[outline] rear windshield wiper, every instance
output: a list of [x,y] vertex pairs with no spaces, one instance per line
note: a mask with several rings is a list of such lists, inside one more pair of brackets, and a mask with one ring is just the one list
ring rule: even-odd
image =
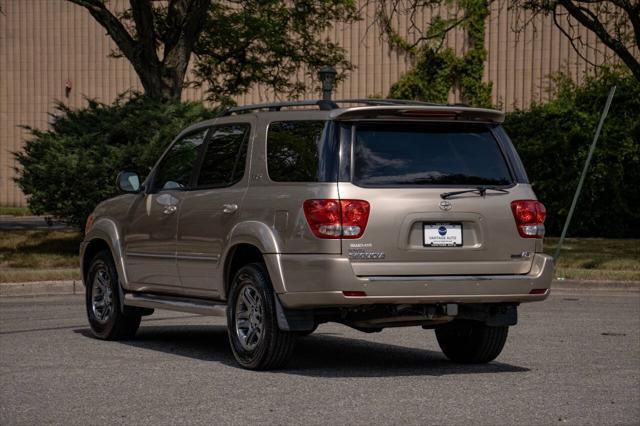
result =
[[478,186],[477,188],[459,191],[450,192],[446,192],[441,194],[440,195],[442,199],[446,199],[452,196],[459,195],[467,193],[477,193],[482,196],[484,196],[488,190],[495,191],[502,193],[510,193],[507,190],[493,186]]

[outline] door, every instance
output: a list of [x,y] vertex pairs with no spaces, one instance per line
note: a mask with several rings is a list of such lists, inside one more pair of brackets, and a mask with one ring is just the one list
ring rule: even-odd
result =
[[242,215],[242,201],[248,185],[247,154],[252,125],[246,122],[219,125],[211,128],[211,135],[206,143],[194,189],[185,196],[180,209],[177,242],[178,269],[185,294],[192,296],[215,297],[220,293],[223,266],[220,261],[226,246],[227,236]]
[[143,291],[155,291],[177,293],[181,292],[181,286],[178,275],[176,259],[176,238],[179,212],[184,198],[190,188],[193,173],[207,130],[201,130],[184,136],[177,140],[165,154],[152,173],[149,189],[133,204],[129,212],[129,218],[124,240],[127,274],[132,290]]
[[[455,123],[379,123],[357,123],[352,134],[351,173],[350,182],[339,182],[340,199],[367,200],[370,204],[370,214],[364,235],[358,239],[343,239],[343,253],[349,257],[357,275],[469,275],[524,274],[530,271],[536,240],[519,236],[511,206],[511,201],[535,198],[530,186],[515,177],[498,141],[488,125]],[[481,186],[499,188],[482,193],[469,192],[447,196],[447,192],[469,190]]]

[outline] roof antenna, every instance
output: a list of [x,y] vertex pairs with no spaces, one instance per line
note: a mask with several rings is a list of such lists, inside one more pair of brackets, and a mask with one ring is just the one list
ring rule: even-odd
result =
[[320,80],[322,84],[322,101],[331,101],[332,97],[333,87],[337,73],[334,67],[326,65],[319,70],[318,75]]

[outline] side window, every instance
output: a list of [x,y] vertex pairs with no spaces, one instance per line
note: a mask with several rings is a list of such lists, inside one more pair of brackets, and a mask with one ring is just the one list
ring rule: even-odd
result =
[[189,186],[193,169],[196,164],[200,147],[205,139],[207,129],[189,134],[183,137],[174,144],[167,153],[159,165],[155,175],[153,187],[154,191],[166,189],[183,189]]
[[206,149],[197,183],[197,187],[221,187],[230,186],[240,181],[244,175],[247,153],[247,147],[250,131],[250,126],[246,123],[217,126],[212,129],[212,134],[207,144]]
[[284,182],[316,182],[322,180],[319,168],[319,160],[322,150],[322,136],[326,121],[313,120],[315,121],[302,121],[274,122],[269,125],[267,137],[267,153],[268,171],[270,180]]

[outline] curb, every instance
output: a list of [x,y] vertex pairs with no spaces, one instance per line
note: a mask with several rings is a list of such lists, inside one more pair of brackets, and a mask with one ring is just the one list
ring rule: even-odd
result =
[[[67,281],[47,281],[16,283],[0,283],[0,298],[9,297],[48,296],[61,295],[84,294],[84,284],[79,280],[69,280]],[[626,292],[640,292],[640,281],[591,281],[569,280],[554,280],[552,283],[552,293],[556,291],[574,291],[578,290],[601,291]]]
[[44,281],[17,283],[0,283],[0,298],[9,297],[42,296],[80,294],[84,294],[84,287],[82,282],[78,280],[70,280],[66,281]]
[[587,280],[583,281],[577,280],[553,280],[551,288],[552,292],[558,290],[568,290],[566,291],[580,290],[611,291],[640,292],[640,281],[625,281]]

